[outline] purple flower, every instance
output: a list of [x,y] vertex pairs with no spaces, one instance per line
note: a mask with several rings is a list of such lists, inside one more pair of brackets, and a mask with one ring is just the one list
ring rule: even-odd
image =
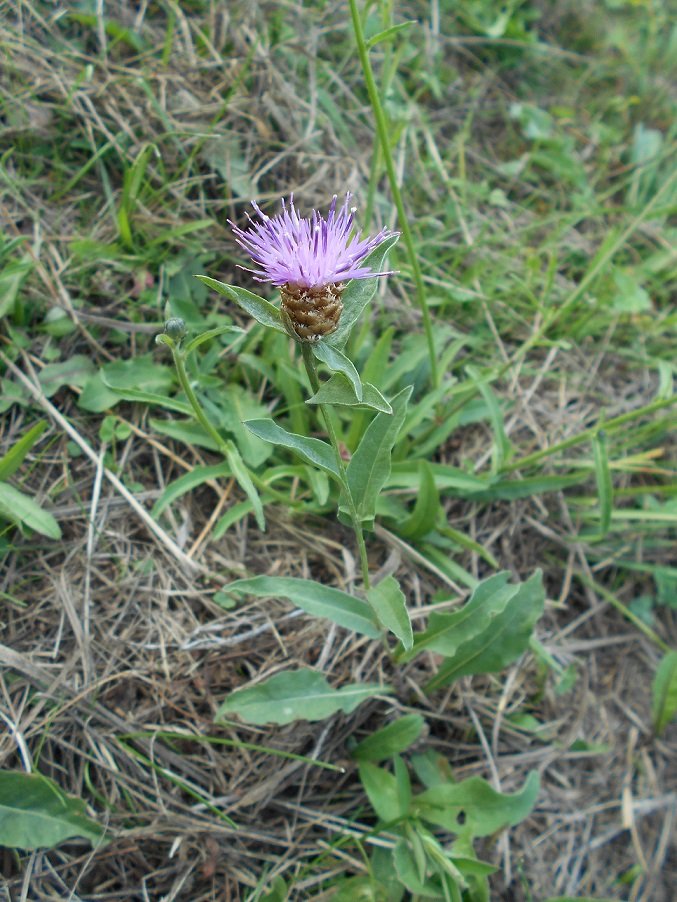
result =
[[248,268],[256,280],[299,289],[316,290],[329,285],[337,286],[351,279],[360,279],[390,274],[385,272],[374,273],[370,267],[362,265],[368,254],[393,233],[384,227],[375,237],[362,239],[360,230],[353,234],[355,208],[348,206],[352,196],[348,192],[342,207],[337,211],[337,195],[334,196],[326,218],[314,209],[309,218],[301,218],[295,208],[292,194],[288,206],[282,198],[282,211],[272,218],[262,212],[256,202],[251,203],[261,220],[257,222],[250,217],[250,226],[246,231],[230,223],[238,243],[251,257],[257,268]]

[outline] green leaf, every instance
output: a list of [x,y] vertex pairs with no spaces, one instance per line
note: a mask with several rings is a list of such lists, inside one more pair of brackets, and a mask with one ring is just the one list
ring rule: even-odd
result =
[[38,422],[19,438],[12,446],[7,453],[0,458],[0,482],[4,481],[14,474],[18,469],[28,454],[44,432],[48,425],[47,421],[43,420]]
[[269,418],[260,418],[245,421],[244,425],[254,434],[268,442],[294,450],[304,461],[319,467],[333,476],[340,482],[341,478],[332,447],[321,440],[288,432]]
[[413,633],[404,595],[396,579],[392,576],[388,576],[367,591],[367,599],[381,624],[398,638],[406,650],[413,648]]
[[231,469],[229,463],[222,462],[215,465],[197,466],[169,484],[154,504],[151,514],[154,518],[158,517],[164,509],[180,497],[208,480],[231,476]]
[[614,287],[612,296],[611,309],[616,313],[637,315],[651,310],[653,306],[651,296],[631,270],[624,271],[614,267],[612,273]]
[[480,392],[486,404],[494,436],[494,442],[492,448],[492,472],[495,473],[499,471],[511,452],[511,446],[505,431],[503,417],[498,400],[487,379],[481,375],[476,367],[468,365],[466,369],[467,374]]
[[282,877],[278,875],[274,879],[268,891],[264,895],[259,897],[259,902],[288,902],[289,896],[289,891],[286,883]]
[[399,755],[395,755],[393,759],[394,774],[396,780],[397,796],[400,810],[403,816],[409,812],[412,799],[412,792],[411,781],[407,766],[403,760]]
[[309,669],[301,669],[277,674],[266,681],[233,692],[219,708],[215,719],[222,720],[236,714],[245,722],[257,725],[273,723],[283,725],[299,720],[317,721],[325,719],[340,711],[348,714],[369,697],[391,691],[389,687],[376,684],[352,684],[333,690],[321,674]]
[[34,265],[34,261],[27,256],[21,260],[7,263],[0,273],[0,318],[13,311],[19,291],[24,281],[32,270]]
[[[416,899],[425,898],[437,901],[447,898],[451,902],[458,902],[460,896],[453,897],[443,892],[436,875],[429,879],[427,874],[431,869],[425,856],[420,864],[414,850],[417,837],[416,833],[411,834],[412,843],[407,842],[403,837],[398,840],[393,851],[393,862],[398,879],[413,895]],[[422,874],[421,864],[425,869]]]
[[[354,279],[349,281],[342,296],[343,309],[337,330],[326,338],[326,342],[340,349],[345,345],[353,326],[362,314],[363,310],[373,297],[378,287],[379,277],[365,279]],[[397,243],[399,236],[395,235],[387,239],[365,258],[363,265],[370,266],[375,273],[383,270],[385,259],[391,248]]]
[[351,754],[356,760],[376,762],[387,759],[405,750],[419,738],[423,729],[424,719],[420,714],[409,714],[401,717],[362,740],[353,750]]
[[438,785],[448,782],[455,782],[452,770],[447,760],[432,748],[428,748],[424,752],[411,755],[411,764],[420,782],[428,788],[433,788]]
[[119,389],[109,383],[106,378],[105,374],[101,374],[101,383],[115,394],[117,400],[124,400],[156,406],[186,415],[193,415],[192,407],[187,403],[161,394],[128,388],[124,389]]
[[508,584],[509,574],[505,572],[489,577],[476,587],[469,601],[457,613],[431,613],[427,630],[416,638],[413,651],[405,657],[410,658],[425,648],[450,658],[426,686],[427,692],[449,683],[463,675],[498,671],[514,660],[527,648],[533,627],[543,610],[545,596],[540,569],[525,583]]
[[[476,588],[478,581],[476,577],[455,561],[448,550],[442,550],[426,540],[419,543],[416,549],[429,564],[434,571],[438,571],[447,582],[463,584],[472,590]],[[439,531],[435,536],[437,543],[441,541],[451,544]]]
[[235,286],[231,286],[204,275],[197,275],[196,278],[206,285],[234,302],[260,323],[265,326],[286,334],[281,315],[280,310],[268,301],[245,289]]
[[566,475],[547,475],[497,481],[490,484],[477,491],[465,493],[463,497],[476,501],[515,500],[551,492],[557,492],[574,485],[587,481],[589,477],[589,471],[581,469],[578,473]]
[[328,367],[329,370],[335,373],[341,373],[350,383],[359,402],[362,401],[363,393],[361,380],[353,364],[345,354],[325,341],[321,341],[311,346],[314,356]]
[[601,430],[592,438],[596,482],[600,508],[600,537],[605,536],[609,531],[613,506],[613,485],[610,471],[605,431]]
[[[370,874],[379,886],[383,886],[385,895],[377,895],[375,900],[369,899],[363,902],[402,902],[404,895],[404,889],[395,870],[393,859],[393,849],[378,845],[372,847],[370,858]],[[345,902],[354,902],[353,898],[345,900]]]
[[[394,331],[393,327],[389,327],[381,334],[362,369],[361,376],[365,389],[367,382],[378,384],[379,389],[383,387],[384,377],[388,372],[389,368],[388,364]],[[347,439],[347,446],[352,449],[356,447],[363,432],[367,421],[366,413],[357,413],[352,419]]]
[[438,534],[454,546],[463,548],[476,554],[488,563],[492,569],[498,570],[500,565],[491,553],[480,544],[472,539],[465,533],[445,525],[437,528]]
[[419,461],[420,487],[417,493],[414,509],[409,516],[397,524],[395,528],[398,535],[408,539],[415,540],[421,538],[431,532],[435,526],[440,507],[439,493],[436,486],[432,469],[428,461]]
[[252,503],[248,499],[245,501],[237,502],[229,507],[226,512],[217,522],[214,526],[211,535],[212,541],[218,541],[228,530],[233,525],[241,520],[254,511]]
[[164,420],[156,418],[149,418],[149,424],[153,431],[170,437],[187,445],[195,445],[213,451],[219,451],[220,447],[211,435],[198,423],[194,419],[188,420]]
[[273,449],[269,443],[260,439],[243,425],[247,420],[256,419],[267,413],[267,409],[255,396],[242,386],[232,383],[226,387],[222,386],[213,393],[203,396],[202,400],[208,417],[217,427],[230,433],[248,466],[254,470],[262,465],[273,453]]
[[369,383],[362,383],[362,398],[359,400],[352,385],[343,374],[337,372],[321,385],[319,390],[304,403],[309,404],[325,404],[345,406],[358,409],[372,410],[392,414],[392,407],[376,387]]
[[103,834],[102,828],[87,816],[84,802],[62,792],[58,785],[46,777],[35,773],[30,774],[3,770],[0,774],[0,846],[30,851],[40,848],[51,848],[68,839],[79,837],[87,838],[93,843],[98,842]]
[[[434,478],[436,488],[440,491],[451,492],[461,497],[487,490],[490,484],[486,479],[465,472],[458,468],[446,465],[434,463],[427,463]],[[422,472],[418,461],[414,460],[393,462],[391,472],[385,484],[385,488],[405,488],[418,493],[422,491]]]
[[652,718],[656,734],[661,734],[667,725],[677,713],[677,651],[670,651],[664,655],[657,669],[652,686]]
[[118,392],[127,390],[151,392],[162,395],[174,385],[174,372],[172,368],[156,362],[151,355],[147,354],[124,360],[118,360],[105,364],[103,368],[88,379],[78,400],[78,407],[93,412],[102,412],[118,403],[121,399]]
[[408,386],[397,394],[391,401],[393,414],[378,413],[365,432],[347,468],[347,482],[358,513],[358,517],[369,526],[373,524],[377,498],[390,474],[391,464],[391,451],[398,437],[406,412],[408,402],[413,387]]
[[407,29],[413,25],[418,24],[418,20],[409,20],[393,25],[374,35],[365,43],[368,50],[369,50],[377,44],[384,41],[389,40],[401,31]]
[[239,580],[229,584],[225,589],[229,594],[262,597],[279,597],[286,598],[298,607],[310,614],[328,619],[341,626],[372,638],[379,638],[381,634],[379,627],[371,610],[363,601],[337,589],[314,581],[291,577],[256,576],[252,578]]
[[243,460],[237,447],[234,442],[229,440],[224,443],[224,451],[234,477],[252,504],[257,524],[260,530],[265,531],[265,520],[263,506],[260,497],[251,477],[250,472]]
[[44,510],[31,498],[7,483],[1,482],[0,487],[0,517],[3,517],[13,523],[26,526],[41,534],[53,539],[61,539],[61,531],[57,521],[52,514]]
[[359,765],[359,776],[371,804],[379,819],[387,823],[395,821],[407,815],[407,808],[402,806],[396,777],[384,769],[366,761]]
[[465,832],[474,837],[487,836],[505,827],[517,824],[526,818],[534,807],[539,790],[539,775],[535,771],[530,773],[521,791],[513,794],[503,794],[493,789],[489,783],[478,777],[472,777],[460,783],[448,783],[440,784],[414,797],[413,808],[421,818],[454,833]]
[[46,397],[52,397],[63,385],[71,385],[79,387],[83,387],[96,371],[91,358],[83,355],[75,355],[67,360],[48,364],[40,371],[38,379]]

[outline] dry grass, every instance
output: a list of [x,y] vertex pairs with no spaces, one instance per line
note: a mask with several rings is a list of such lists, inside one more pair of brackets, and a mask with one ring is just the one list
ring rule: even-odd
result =
[[[371,822],[349,754],[349,743],[409,709],[425,712],[429,732],[423,741],[448,758],[459,778],[480,773],[505,790],[517,788],[530,768],[541,772],[542,790],[534,815],[483,851],[504,869],[493,885],[496,900],[539,900],[551,895],[623,896],[615,878],[639,864],[644,874],[627,885],[632,901],[672,902],[676,880],[677,724],[657,740],[650,724],[650,682],[659,656],[649,641],[574,577],[579,572],[597,576],[566,523],[570,512],[561,493],[487,505],[449,500],[450,519],[519,576],[544,567],[550,600],[536,634],[559,664],[576,664],[578,677],[569,693],[557,694],[552,676],[530,655],[497,677],[469,679],[428,699],[419,689],[435,661],[420,659],[395,673],[381,646],[295,612],[283,601],[252,601],[227,612],[212,600],[220,585],[243,572],[313,577],[349,589],[357,575],[350,534],[332,520],[305,520],[271,507],[264,536],[247,519],[212,543],[213,512],[227,509],[235,492],[230,485],[207,485],[173,505],[171,526],[160,534],[103,471],[98,419],[77,409],[75,389],[39,401],[52,426],[26,484],[37,497],[58,494],[57,516],[65,535],[60,543],[19,538],[1,561],[2,623],[0,707],[9,728],[0,734],[0,766],[37,768],[88,801],[114,839],[95,851],[77,843],[20,857],[0,850],[6,900],[240,900],[261,883],[263,873],[295,878],[293,899],[319,898],[329,876],[363,867],[355,846],[340,838],[366,836]],[[36,268],[25,289],[29,305],[61,307],[78,327],[66,341],[67,352],[88,354],[98,362],[150,348],[153,325],[163,317],[162,281],[184,241],[170,238],[152,260],[135,250],[108,258],[104,247],[117,240],[115,214],[122,173],[147,141],[158,141],[162,153],[150,163],[154,189],[137,208],[133,227],[148,240],[167,229],[210,217],[202,248],[210,255],[223,254],[226,215],[237,216],[247,188],[265,198],[293,188],[308,204],[325,199],[328,184],[363,188],[369,175],[370,142],[354,59],[342,59],[330,81],[345,115],[335,120],[318,94],[315,47],[343,31],[341,12],[331,4],[310,14],[292,2],[279,5],[283,32],[275,45],[269,20],[277,4],[215,4],[201,17],[178,3],[172,52],[163,66],[157,56],[167,18],[154,4],[107,3],[107,15],[144,36],[148,49],[137,55],[98,28],[66,24],[52,4],[21,2],[2,11],[0,41],[9,61],[0,79],[6,133],[15,143],[0,201],[7,234],[25,237]],[[609,342],[589,348],[555,349],[514,372],[507,432],[523,455],[589,426],[605,397],[608,418],[652,400],[654,375],[627,380]],[[354,680],[394,681],[397,693],[327,722],[264,730],[212,722],[218,705],[230,690],[299,662],[320,668],[334,685]],[[119,477],[144,486],[133,494],[144,510],[183,470],[213,458],[154,434],[140,405],[121,412],[132,432],[116,451]],[[397,573],[420,619],[442,586],[457,600],[464,596],[382,529],[369,543],[372,568]],[[483,425],[456,432],[443,458],[482,461],[489,437]],[[4,333],[1,347],[30,382],[46,361],[47,336],[16,355]],[[36,407],[14,406],[2,415],[1,455],[34,420]],[[494,80],[466,46],[454,58],[470,85],[494,92]],[[461,100],[433,111],[437,137],[453,132],[469,110]],[[547,726],[539,737],[514,727],[509,716],[526,708]],[[56,134],[78,135],[82,158],[55,153],[50,144]],[[95,454],[77,456],[53,410],[65,417]],[[665,641],[677,646],[677,622],[668,610],[659,628]],[[23,157],[43,145],[44,157],[29,178]],[[238,166],[245,169],[242,197],[224,193],[224,181],[237,185]],[[77,254],[73,240],[99,241],[95,255]],[[476,555],[458,557],[473,575],[487,569]],[[404,303],[394,284],[385,302],[391,311]],[[110,149],[89,169],[80,166],[104,145]],[[148,271],[155,294],[137,295]],[[298,75],[291,64],[296,55],[308,63]],[[637,581],[627,583],[626,601],[636,594]]]

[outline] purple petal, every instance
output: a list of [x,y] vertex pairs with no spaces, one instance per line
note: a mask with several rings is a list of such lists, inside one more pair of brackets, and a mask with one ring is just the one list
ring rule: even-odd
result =
[[281,212],[273,217],[267,216],[254,200],[251,204],[260,221],[253,219],[248,213],[249,227],[245,231],[229,221],[237,242],[250,257],[256,268],[247,268],[257,281],[267,281],[279,286],[289,284],[310,288],[370,277],[387,275],[387,272],[373,273],[370,267],[361,265],[367,256],[387,238],[396,233],[384,228],[374,237],[362,238],[359,230],[353,234],[354,208],[349,208],[351,194],[347,193],[344,203],[337,212],[337,195],[333,197],[326,219],[315,209],[308,218],[299,217],[291,194],[288,204],[283,197]]

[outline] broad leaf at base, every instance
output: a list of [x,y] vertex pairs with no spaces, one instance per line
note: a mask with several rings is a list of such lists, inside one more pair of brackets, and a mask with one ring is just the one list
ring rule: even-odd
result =
[[234,691],[219,708],[215,719],[224,720],[235,714],[247,723],[260,725],[272,723],[282,725],[298,720],[316,721],[325,719],[340,711],[350,713],[369,697],[391,691],[389,687],[377,684],[351,684],[333,690],[321,674],[308,668],[276,674],[266,681]]
[[100,840],[104,830],[87,816],[84,801],[65,794],[51,779],[36,773],[29,774],[2,770],[0,774],[0,846],[25,850],[34,850],[40,848],[51,848],[68,839],[79,837],[85,838],[94,843]]

